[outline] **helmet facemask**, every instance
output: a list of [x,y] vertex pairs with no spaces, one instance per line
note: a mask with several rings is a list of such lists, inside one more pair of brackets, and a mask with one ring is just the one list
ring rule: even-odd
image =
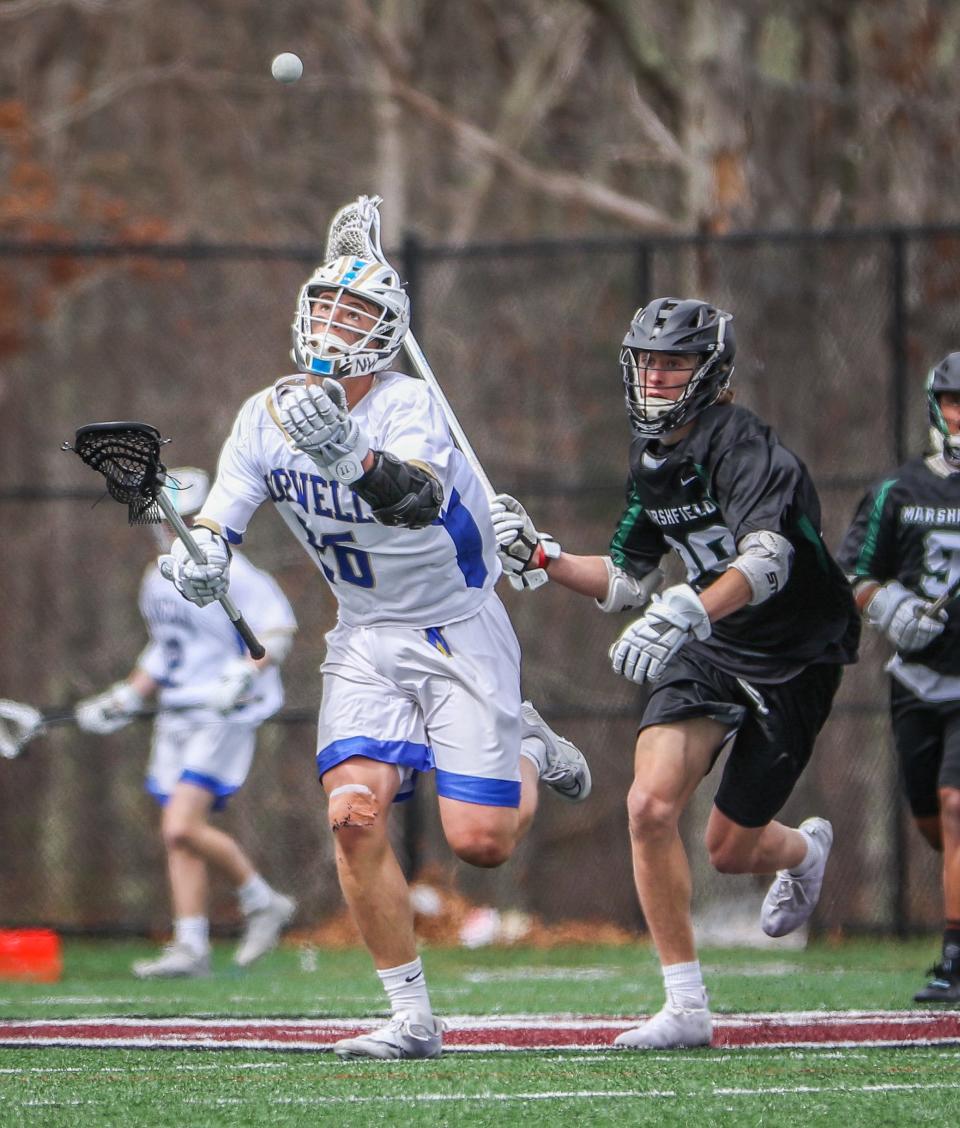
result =
[[937,396],[931,395],[930,415],[931,419],[931,439],[935,449],[953,469],[960,469],[960,434],[952,434],[946,421],[942,414]]
[[[715,356],[695,356],[695,367],[676,368],[676,381],[652,387],[646,377],[652,366],[640,362],[655,351],[623,346],[620,358],[629,413],[635,429],[641,433],[651,435],[666,434],[680,427],[698,412],[716,400],[729,384],[729,373],[720,383],[712,383],[708,378],[717,361]],[[657,395],[658,390],[682,389],[677,396]],[[677,356],[666,352],[664,356]]]
[[409,326],[409,301],[396,273],[389,265],[345,255],[319,268],[300,290],[293,329],[293,357],[302,372],[339,378],[370,374],[388,367],[400,348]]
[[945,393],[960,395],[960,353],[951,353],[929,372],[927,383],[927,394],[928,412],[931,429],[931,436],[947,464],[954,469],[960,469],[960,434],[953,434],[941,410],[940,396]]

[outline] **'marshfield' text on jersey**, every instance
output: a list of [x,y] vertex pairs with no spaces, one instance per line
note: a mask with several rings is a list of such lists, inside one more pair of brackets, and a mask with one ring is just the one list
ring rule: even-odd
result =
[[821,539],[819,499],[804,464],[780,442],[774,431],[747,409],[734,405],[714,405],[699,415],[691,434],[672,447],[638,435],[633,441],[626,507],[611,544],[613,561],[639,577],[648,573],[671,548],[682,558],[690,585],[698,592],[720,577],[738,554],[738,544],[747,533],[771,530],[788,539],[795,550],[790,575],[783,589],[760,605],[744,608],[714,623],[711,638],[686,645],[706,653],[715,665],[729,674],[761,682],[782,682],[813,663],[849,663],[855,661],[860,623],[848,582]]
[[[911,459],[887,478],[874,484],[862,499],[838,555],[839,562],[855,580],[872,579],[882,584],[895,579],[923,598],[932,602],[960,581],[960,472],[948,472],[941,457]],[[900,662],[926,667],[940,675],[960,676],[960,610],[955,599],[945,606],[948,617],[945,631],[926,649],[900,655]],[[956,684],[949,691],[956,697]]]

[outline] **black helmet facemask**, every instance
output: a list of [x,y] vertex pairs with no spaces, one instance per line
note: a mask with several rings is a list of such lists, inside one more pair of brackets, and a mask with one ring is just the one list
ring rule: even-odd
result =
[[953,352],[944,357],[928,374],[926,387],[929,418],[932,432],[942,450],[945,461],[952,467],[960,469],[960,435],[951,434],[940,407],[939,396],[946,392],[960,395],[960,352]]

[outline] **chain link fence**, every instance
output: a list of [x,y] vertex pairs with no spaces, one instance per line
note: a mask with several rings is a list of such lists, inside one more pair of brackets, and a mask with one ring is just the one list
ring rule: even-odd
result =
[[[737,397],[768,419],[810,468],[821,493],[827,542],[836,547],[862,488],[923,444],[926,424],[922,380],[929,365],[960,342],[960,227],[440,248],[409,240],[395,254],[410,282],[417,335],[496,487],[518,494],[538,521],[573,552],[604,552],[621,508],[630,437],[616,357],[633,308],[659,294],[705,297],[734,312],[738,336]],[[4,595],[0,696],[51,706],[72,702],[127,674],[144,642],[135,593],[156,549],[148,530],[127,528],[124,509],[100,497],[99,482],[59,445],[82,423],[112,418],[146,420],[171,438],[164,461],[211,468],[242,399],[290,370],[288,329],[298,288],[321,248],[0,246],[0,291],[12,296],[0,314],[0,514],[5,532],[0,574]],[[581,808],[543,800],[534,829],[506,868],[488,873],[457,864],[441,840],[430,782],[397,821],[396,844],[409,871],[438,866],[471,898],[556,919],[579,917],[642,925],[631,879],[625,807],[640,694],[609,672],[606,650],[626,621],[551,585],[531,595],[502,591],[524,647],[524,693],[591,757],[596,790]],[[162,931],[170,920],[157,812],[142,788],[150,730],[140,721],[116,735],[96,739],[64,726],[37,741],[24,759],[0,763],[0,814],[6,846],[0,872],[0,924],[42,923],[85,931]],[[834,820],[837,842],[816,923],[824,929],[897,931],[934,927],[940,920],[939,864],[903,815],[887,718],[883,644],[867,636],[858,667],[850,668],[809,770],[783,813],[788,822],[816,812]],[[288,707],[261,731],[254,771],[223,817],[271,882],[299,897],[302,923],[319,922],[342,907],[313,759],[323,638],[336,613],[322,579],[274,513],[264,508],[249,530],[247,554],[275,575],[296,609],[301,630],[285,671]],[[695,872],[695,910],[702,921],[757,911],[766,880],[713,875],[700,840],[712,793],[708,779],[683,825]],[[222,930],[238,923],[229,889],[215,883],[212,918]]]

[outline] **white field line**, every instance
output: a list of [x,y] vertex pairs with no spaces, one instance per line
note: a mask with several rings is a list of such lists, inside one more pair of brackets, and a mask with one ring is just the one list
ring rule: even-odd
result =
[[[24,1075],[41,1074],[45,1075],[74,1074],[101,1074],[145,1072],[156,1073],[160,1067],[156,1065],[120,1065],[116,1066],[97,1066],[92,1068],[80,1067],[8,1067],[0,1068],[0,1075]],[[285,1069],[289,1067],[286,1062],[244,1062],[230,1067],[239,1070],[276,1069]],[[178,1063],[171,1068],[175,1072],[206,1072],[217,1071],[223,1068],[220,1064],[188,1064]],[[165,1073],[169,1070],[163,1067]]]
[[[682,1098],[687,1105],[734,1097],[803,1096],[833,1093],[864,1095],[960,1089],[960,1083],[838,1085],[742,1088],[716,1088],[708,1092],[680,1094],[677,1090],[564,1090],[518,1093],[434,1094],[422,1093],[407,1095],[284,1097],[271,1096],[271,1105],[294,1107],[421,1104],[502,1103],[540,1101],[603,1100],[657,1100]],[[259,1096],[239,1097],[189,1098],[181,1103],[195,1107],[238,1107],[261,1102]],[[20,1107],[83,1106],[93,1107],[105,1102],[90,1100],[29,1100],[15,1103]]]

